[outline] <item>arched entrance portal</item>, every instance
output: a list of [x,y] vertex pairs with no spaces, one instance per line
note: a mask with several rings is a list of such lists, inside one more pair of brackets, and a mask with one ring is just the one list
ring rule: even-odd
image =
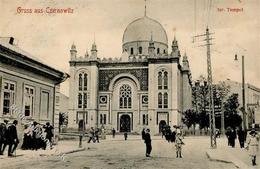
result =
[[120,118],[120,132],[130,132],[131,123],[131,119],[129,115],[122,115]]
[[159,133],[163,132],[162,131],[163,127],[165,127],[166,123],[166,121],[165,120],[161,120],[159,123]]

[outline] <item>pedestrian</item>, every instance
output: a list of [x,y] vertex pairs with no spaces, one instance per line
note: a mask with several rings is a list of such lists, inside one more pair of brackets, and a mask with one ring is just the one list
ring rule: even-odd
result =
[[231,148],[235,148],[235,139],[237,138],[236,133],[236,132],[232,127],[230,135],[230,145],[233,147]]
[[88,143],[92,142],[91,141],[92,139],[95,144],[95,137],[94,139],[95,135],[95,132],[93,127],[92,126],[89,132],[89,138]]
[[95,135],[97,143],[99,143],[99,137],[100,129],[99,128],[95,128]]
[[113,127],[112,131],[112,135],[114,139],[115,137],[116,131]]
[[182,141],[183,139],[181,135],[181,133],[177,133],[175,141],[176,154],[176,158],[182,158],[182,145],[184,145],[184,142]]
[[124,134],[124,139],[127,140],[128,135],[126,131]]
[[3,151],[6,143],[7,146],[6,139],[6,134],[7,128],[8,120],[5,119],[3,124],[2,122],[0,125],[0,155],[3,155]]
[[163,126],[162,127],[162,139],[164,137],[166,133],[166,129],[165,125]]
[[21,148],[21,149],[26,150],[30,149],[29,148],[30,142],[30,131],[28,125],[25,125],[24,128],[24,133],[23,142]]
[[227,127],[226,133],[225,133],[228,140],[228,146],[231,146],[231,136],[230,138],[231,134],[231,129],[232,131],[231,127]]
[[49,122],[47,122],[45,126],[42,127],[46,130],[43,131],[46,133],[46,139],[48,140],[50,148],[51,150],[53,147],[53,139],[54,133],[53,135],[54,132],[53,131],[54,129],[52,125],[51,126]]
[[249,134],[249,136],[247,140],[247,145],[246,149],[249,150],[249,155],[251,158],[253,167],[255,164],[256,166],[256,158],[259,147],[259,136],[255,130],[256,129],[252,129]]
[[[18,138],[16,126],[18,123],[17,119],[16,121],[15,119],[12,124],[10,126],[9,125],[7,130],[6,133],[6,141],[9,146],[8,149],[8,157],[12,157],[14,156],[13,154],[17,147],[19,143],[19,139]],[[3,151],[4,153],[5,145],[4,147]]]
[[146,139],[145,138],[145,133],[146,135],[145,129],[144,127],[141,133],[142,137],[142,140]]
[[150,129],[146,129],[145,138],[144,136],[144,141],[146,145],[146,157],[150,157],[150,156],[152,149],[151,138],[150,133]]
[[245,132],[242,128],[243,127],[239,127],[238,131],[237,132],[238,138],[240,145],[241,148],[244,148],[244,144],[245,140],[246,137]]
[[171,134],[171,140],[170,138],[171,142],[175,142],[176,138],[176,131],[174,129]]

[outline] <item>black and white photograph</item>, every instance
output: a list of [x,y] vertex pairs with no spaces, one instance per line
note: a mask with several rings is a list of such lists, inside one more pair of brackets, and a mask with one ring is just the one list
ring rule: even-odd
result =
[[260,11],[260,0],[0,0],[0,152],[0,169],[7,169],[260,169]]

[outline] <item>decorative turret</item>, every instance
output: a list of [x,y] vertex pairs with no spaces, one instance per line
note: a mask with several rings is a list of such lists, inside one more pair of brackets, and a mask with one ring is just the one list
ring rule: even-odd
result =
[[189,65],[188,57],[187,56],[185,51],[183,58],[182,63],[183,61],[183,70],[190,70]]
[[85,58],[88,58],[89,57],[88,50],[87,48],[85,55]]
[[95,43],[95,41],[92,45],[91,53],[91,57],[92,59],[96,59],[97,57],[97,47]]
[[75,59],[77,56],[76,44],[75,46],[74,42],[71,47],[70,53],[71,57],[71,59]]
[[174,39],[172,43],[172,51],[171,55],[175,57],[179,57],[179,52],[178,45],[178,41],[177,41],[175,36],[174,35]]
[[148,52],[149,56],[151,57],[155,56],[155,48],[153,39],[152,34],[151,32],[151,40],[149,41]]

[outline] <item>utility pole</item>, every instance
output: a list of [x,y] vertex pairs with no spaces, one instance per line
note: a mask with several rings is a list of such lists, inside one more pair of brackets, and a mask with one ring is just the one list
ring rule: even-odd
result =
[[[242,126],[244,131],[248,130],[247,129],[246,118],[246,112],[245,97],[245,73],[244,66],[245,68],[244,63],[244,55],[242,55],[242,107],[243,105],[242,109],[241,107],[243,120],[242,124],[243,124]],[[238,61],[237,54],[235,56],[235,61]]]
[[199,45],[202,46],[206,46],[207,48],[207,69],[208,77],[207,82],[208,80],[208,85],[209,103],[209,111],[210,129],[210,142],[211,148],[216,148],[217,146],[216,140],[215,123],[215,117],[214,102],[213,95],[212,78],[212,72],[211,59],[210,46],[212,45],[210,42],[213,38],[210,37],[211,34],[213,34],[213,33],[209,33],[209,30],[207,26],[206,30],[206,34],[194,36],[194,38],[201,37],[205,37],[207,38],[203,40],[207,42],[206,43],[205,45]]

